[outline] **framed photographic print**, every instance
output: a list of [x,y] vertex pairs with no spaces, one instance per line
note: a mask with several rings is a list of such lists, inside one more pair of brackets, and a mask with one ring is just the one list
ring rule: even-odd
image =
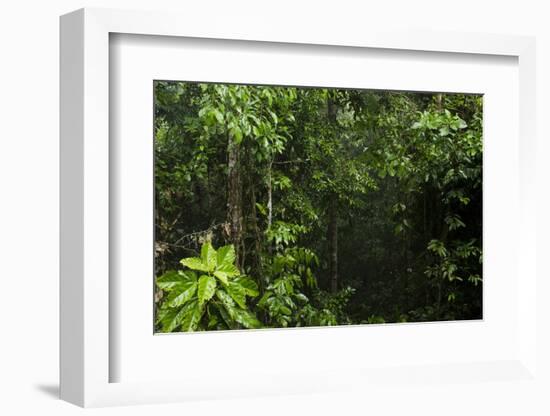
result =
[[534,39],[501,35],[362,32],[325,36],[322,31],[307,34],[266,27],[264,31],[236,35],[222,25],[213,30],[171,14],[84,9],[61,18],[61,397],[82,407],[290,393],[322,392],[384,386],[457,382],[471,383],[533,380],[535,372],[536,323],[533,216],[534,132]]
[[232,84],[155,81],[155,236],[156,332],[302,327],[404,322],[482,319],[482,95],[476,95]]

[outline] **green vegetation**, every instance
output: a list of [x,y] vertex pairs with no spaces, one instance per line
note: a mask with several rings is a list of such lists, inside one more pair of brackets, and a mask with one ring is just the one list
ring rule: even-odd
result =
[[396,322],[479,319],[482,315],[482,97],[473,95],[207,84],[155,81],[155,237],[157,330],[163,332],[250,328],[315,326]]

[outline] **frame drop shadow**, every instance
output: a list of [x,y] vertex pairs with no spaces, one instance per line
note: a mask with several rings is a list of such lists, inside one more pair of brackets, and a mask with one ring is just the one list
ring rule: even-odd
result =
[[37,384],[36,386],[35,384],[35,389],[45,395],[57,400],[60,398],[60,393],[59,384]]

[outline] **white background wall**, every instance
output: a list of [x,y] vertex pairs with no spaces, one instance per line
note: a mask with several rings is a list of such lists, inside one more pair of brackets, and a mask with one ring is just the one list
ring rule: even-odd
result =
[[[539,165],[545,164],[549,149],[547,120],[550,114],[548,99],[550,95],[550,13],[544,9],[546,1],[421,0],[306,1],[290,0],[242,1],[96,0],[80,1],[58,0],[4,0],[0,11],[0,178],[2,197],[0,204],[0,329],[0,415],[39,414],[72,415],[83,410],[57,400],[58,370],[58,63],[58,16],[81,7],[102,7],[175,10],[192,13],[194,19],[204,19],[206,26],[213,12],[235,21],[235,30],[240,31],[253,22],[269,19],[279,22],[282,30],[289,25],[320,25],[330,31],[349,25],[364,26],[386,24],[410,27],[431,27],[437,30],[466,31],[536,35],[538,42],[538,95]],[[490,393],[481,394],[469,386],[457,385],[454,401],[440,394],[440,387],[434,386],[432,395],[427,397],[414,392],[397,398],[389,389],[386,400],[370,398],[367,390],[361,398],[343,392],[320,396],[268,398],[93,410],[97,415],[144,415],[156,412],[196,415],[222,413],[226,415],[339,414],[425,414],[437,413],[449,415],[480,414],[550,414],[548,402],[534,400],[543,393],[502,384],[492,386]],[[539,271],[548,275],[549,268],[544,262],[550,247],[545,240],[550,230],[548,216],[550,182],[547,167],[541,165],[539,175]],[[545,324],[538,335],[543,340],[540,362],[548,370],[550,324]],[[538,288],[540,293],[550,293],[550,285],[543,280]],[[540,312],[550,318],[550,307],[540,301]]]

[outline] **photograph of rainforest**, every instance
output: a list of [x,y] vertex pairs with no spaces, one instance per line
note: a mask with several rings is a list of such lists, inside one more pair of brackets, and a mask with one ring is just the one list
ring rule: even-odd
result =
[[483,95],[466,94],[227,84],[168,81],[154,81],[154,168],[155,275],[154,279],[155,333],[221,330],[306,327],[482,319],[482,150]]

